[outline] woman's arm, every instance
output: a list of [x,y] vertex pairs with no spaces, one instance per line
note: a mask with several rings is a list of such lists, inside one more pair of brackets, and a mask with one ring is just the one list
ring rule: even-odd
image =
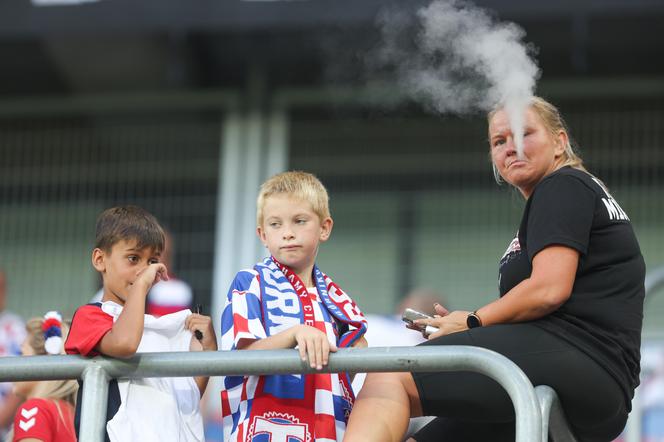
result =
[[[571,295],[579,260],[579,251],[568,247],[559,245],[553,245],[543,249],[533,258],[531,276],[521,282],[500,298],[482,307],[476,311],[484,326],[503,323],[521,322],[540,318],[558,309]],[[416,321],[420,323],[432,325],[440,329],[429,336],[432,338],[467,329],[466,321],[469,311],[453,311],[447,315],[436,318]]]
[[501,298],[483,307],[476,312],[482,320],[484,325],[512,322],[519,322],[537,319],[557,310],[571,295],[579,260],[579,251],[565,246],[553,245],[542,250],[533,258],[531,276],[520,283]]

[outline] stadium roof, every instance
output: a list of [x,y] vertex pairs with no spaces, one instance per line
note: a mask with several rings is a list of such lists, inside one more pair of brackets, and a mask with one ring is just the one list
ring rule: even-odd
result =
[[[250,70],[257,66],[266,69],[272,85],[318,84],[330,76],[339,81],[353,81],[355,64],[362,51],[376,39],[376,17],[383,8],[395,5],[416,9],[428,3],[420,0],[304,0],[298,1],[204,0],[100,0],[74,5],[38,6],[28,0],[3,0],[0,4],[0,96],[149,90],[233,87],[244,84]],[[546,77],[587,76],[664,76],[664,2],[656,0],[558,0],[551,2],[535,2],[527,0],[477,0],[475,4],[494,11],[501,20],[514,21],[527,31],[526,40],[539,49],[538,60]]]

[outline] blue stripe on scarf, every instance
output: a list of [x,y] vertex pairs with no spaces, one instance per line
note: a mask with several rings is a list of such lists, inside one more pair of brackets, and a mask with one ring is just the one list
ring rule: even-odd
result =
[[[290,283],[281,272],[276,272],[267,265],[256,264],[255,269],[259,274],[260,278],[261,301],[265,315],[263,322],[267,336],[271,336],[274,329],[278,332],[284,327],[289,328],[293,325],[303,323],[303,313],[299,307],[299,300],[293,289],[281,290],[273,283],[290,285]],[[287,399],[304,399],[305,385],[305,378],[301,375],[265,375],[263,391],[278,398]],[[297,305],[297,313],[288,313],[289,308],[295,309]],[[280,299],[280,295],[290,295],[289,299]],[[275,295],[268,295],[265,291],[275,293]],[[270,278],[266,277],[268,273]]]
[[[260,275],[261,302],[265,313],[263,320],[267,336],[271,335],[297,324],[304,323],[304,318],[299,299],[290,282],[272,260],[269,256],[262,264],[257,264],[254,268]],[[315,265],[313,271],[318,293],[329,314],[345,324],[352,325],[357,328],[344,333],[338,340],[338,347],[349,347],[365,333],[367,327],[364,323],[351,320],[348,315],[331,300],[328,293],[324,275]],[[264,391],[279,398],[304,398],[305,376],[287,375],[271,375],[265,376]],[[296,306],[297,312],[284,311]],[[283,285],[287,287],[280,290],[275,284]],[[348,373],[344,373],[349,382]],[[271,295],[265,291],[275,293]]]
[[363,323],[351,320],[343,310],[338,307],[335,303],[331,301],[328,293],[324,274],[314,265],[313,271],[319,295],[329,312],[338,320],[344,323],[353,325],[356,329],[347,332],[340,336],[338,343],[339,347],[350,347],[356,341],[363,336],[366,331],[366,325]]

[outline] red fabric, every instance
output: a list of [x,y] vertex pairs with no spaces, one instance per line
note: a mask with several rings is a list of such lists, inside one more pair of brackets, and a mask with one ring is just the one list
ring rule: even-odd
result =
[[85,356],[95,356],[100,353],[94,349],[106,333],[110,331],[113,325],[113,317],[103,312],[100,306],[92,304],[79,307],[73,317],[71,327],[65,343],[65,350],[67,354],[79,354]]
[[42,329],[44,332],[48,330],[51,326],[55,326],[59,328],[61,328],[61,323],[58,319],[54,318],[49,318],[45,320],[44,321],[42,325]]
[[72,406],[68,403],[64,401],[58,400],[59,410],[55,400],[37,398],[33,398],[26,401],[17,411],[14,421],[14,441],[18,441],[29,438],[33,438],[38,439],[44,442],[76,442],[74,423],[74,411]]
[[242,316],[242,315],[237,314],[233,314],[234,326],[236,331],[236,335],[238,333],[250,333],[249,329],[248,320],[247,318]]
[[190,307],[178,305],[161,305],[150,303],[148,303],[146,313],[155,316],[162,316],[180,311]]
[[332,415],[320,413],[315,415],[315,439],[337,439],[336,426],[336,422],[334,416]]
[[230,415],[231,414],[229,401],[228,396],[228,391],[224,389],[224,390],[221,391],[221,398],[222,412],[222,416]]

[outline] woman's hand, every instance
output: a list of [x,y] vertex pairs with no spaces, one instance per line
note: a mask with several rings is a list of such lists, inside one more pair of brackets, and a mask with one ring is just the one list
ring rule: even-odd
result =
[[433,318],[429,319],[424,319],[413,321],[417,324],[423,326],[430,325],[438,328],[438,331],[429,335],[427,339],[431,339],[468,329],[466,321],[469,313],[468,311],[457,311],[447,312],[442,306],[438,305],[436,307],[436,311],[444,314],[437,315]]
[[308,358],[311,367],[321,370],[324,365],[327,365],[329,353],[338,351],[336,345],[329,342],[327,335],[323,332],[311,326],[301,324],[290,328],[293,332],[293,338],[298,348],[301,359],[306,362]]

